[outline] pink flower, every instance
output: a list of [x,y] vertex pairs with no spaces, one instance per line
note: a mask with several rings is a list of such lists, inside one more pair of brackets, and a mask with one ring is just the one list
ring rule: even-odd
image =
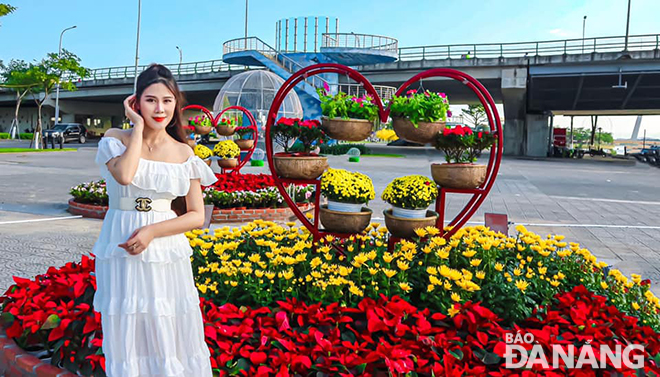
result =
[[329,85],[327,84],[328,83],[324,81],[323,83],[323,87],[326,93],[328,93],[330,90]]
[[415,95],[417,91],[413,89],[409,90],[406,93],[409,97]]

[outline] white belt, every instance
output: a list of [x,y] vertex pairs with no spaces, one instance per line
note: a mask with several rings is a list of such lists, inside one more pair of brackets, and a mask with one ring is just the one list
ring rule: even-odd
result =
[[148,212],[152,211],[165,212],[171,210],[171,200],[165,199],[153,199],[146,197],[133,198],[121,197],[118,201],[116,206],[111,206],[111,208],[126,211],[131,211]]

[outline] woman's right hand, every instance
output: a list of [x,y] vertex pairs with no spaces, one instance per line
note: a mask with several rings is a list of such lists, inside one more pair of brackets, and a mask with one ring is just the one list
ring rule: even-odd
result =
[[134,127],[140,127],[144,125],[144,120],[141,116],[135,109],[136,99],[136,95],[134,94],[125,99],[124,102],[125,114],[128,119],[133,123]]

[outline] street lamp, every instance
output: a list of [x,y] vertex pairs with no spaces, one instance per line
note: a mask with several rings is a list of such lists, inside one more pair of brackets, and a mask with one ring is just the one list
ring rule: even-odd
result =
[[136,93],[137,89],[138,68],[139,54],[139,47],[140,31],[141,9],[141,0],[138,0],[138,4],[137,25],[136,50],[135,57],[134,80],[134,93]]
[[627,23],[626,26],[625,45],[624,46],[624,51],[627,51],[628,42],[629,28],[630,18],[631,0],[628,0]]
[[245,37],[246,43],[247,45],[248,29],[248,0],[246,0],[245,3]]
[[178,71],[178,75],[182,74],[181,73],[180,71],[182,62],[182,50],[179,46],[175,46],[179,53],[179,60]]
[[[59,124],[59,97],[60,81],[61,77],[58,77],[58,81],[56,91],[56,96],[55,117],[55,124]],[[73,29],[77,27],[75,24],[74,26],[66,28],[62,31],[60,37],[59,42],[58,55],[58,59],[61,58],[62,43],[63,35],[67,30],[69,30]],[[61,76],[61,71],[60,74]]]
[[586,21],[587,17],[586,14],[583,18],[583,26],[582,43],[582,53],[584,53],[585,33],[586,25]]

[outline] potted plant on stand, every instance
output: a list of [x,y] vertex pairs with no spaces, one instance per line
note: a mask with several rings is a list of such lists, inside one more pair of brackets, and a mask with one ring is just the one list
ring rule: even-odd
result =
[[254,145],[255,141],[253,138],[254,133],[253,129],[245,127],[237,127],[235,130],[235,134],[239,137],[234,140],[241,150],[250,150]]
[[357,172],[352,172],[342,169],[334,169],[330,168],[321,176],[321,192],[328,200],[328,204],[320,207],[320,220],[325,229],[332,232],[345,233],[360,233],[370,224],[372,210],[364,206],[375,197],[375,193],[372,181],[367,175]]
[[317,89],[321,103],[322,114],[323,116],[321,120],[323,131],[331,138],[339,140],[352,141],[360,141],[366,139],[372,134],[374,123],[378,118],[378,107],[373,103],[373,99],[367,95],[360,97],[347,95],[346,93],[340,92],[335,95],[328,95],[327,83],[324,88]]
[[226,169],[230,169],[236,167],[238,164],[238,160],[237,158],[240,154],[240,149],[233,140],[225,140],[219,142],[214,148],[213,152],[218,158],[218,164],[221,168]]
[[444,152],[446,163],[439,164],[435,163],[431,165],[431,171],[434,181],[441,187],[460,189],[473,189],[482,185],[486,179],[487,166],[475,163],[482,150],[492,146],[496,138],[488,131],[474,131],[468,126],[456,125],[454,128],[447,127],[436,136],[435,148]]
[[213,151],[209,148],[205,146],[200,144],[201,145],[196,145],[194,148],[194,154],[205,162],[210,166],[211,164],[211,156],[213,155]]
[[[327,139],[327,135],[320,129],[318,120],[303,120],[296,118],[281,118],[271,127],[271,136],[276,144],[283,148],[284,152],[277,153],[273,156],[274,168],[279,176],[285,178],[310,180],[318,178],[328,167],[327,157],[321,156],[310,152],[318,145],[323,144]],[[291,145],[296,139],[301,143],[300,152],[294,153],[290,151]]]
[[236,122],[233,120],[229,118],[222,118],[218,123],[216,126],[216,131],[218,135],[226,136],[230,136],[234,134],[236,130]]
[[195,133],[202,136],[207,135],[211,132],[213,128],[211,120],[205,115],[197,116],[189,118],[189,125],[193,127]]
[[409,238],[415,235],[415,229],[430,226],[435,226],[438,215],[436,212],[427,210],[428,206],[436,200],[438,193],[438,188],[429,178],[419,175],[411,175],[394,179],[386,188],[382,193],[381,198],[393,207],[384,211],[386,226],[391,234],[400,238]]
[[390,115],[392,119],[393,128],[399,138],[416,143],[425,144],[434,142],[436,134],[445,127],[447,117],[451,117],[451,113],[447,96],[443,93],[439,93],[431,92],[427,90],[421,93],[414,90],[410,90],[403,96],[393,96],[390,106]]

